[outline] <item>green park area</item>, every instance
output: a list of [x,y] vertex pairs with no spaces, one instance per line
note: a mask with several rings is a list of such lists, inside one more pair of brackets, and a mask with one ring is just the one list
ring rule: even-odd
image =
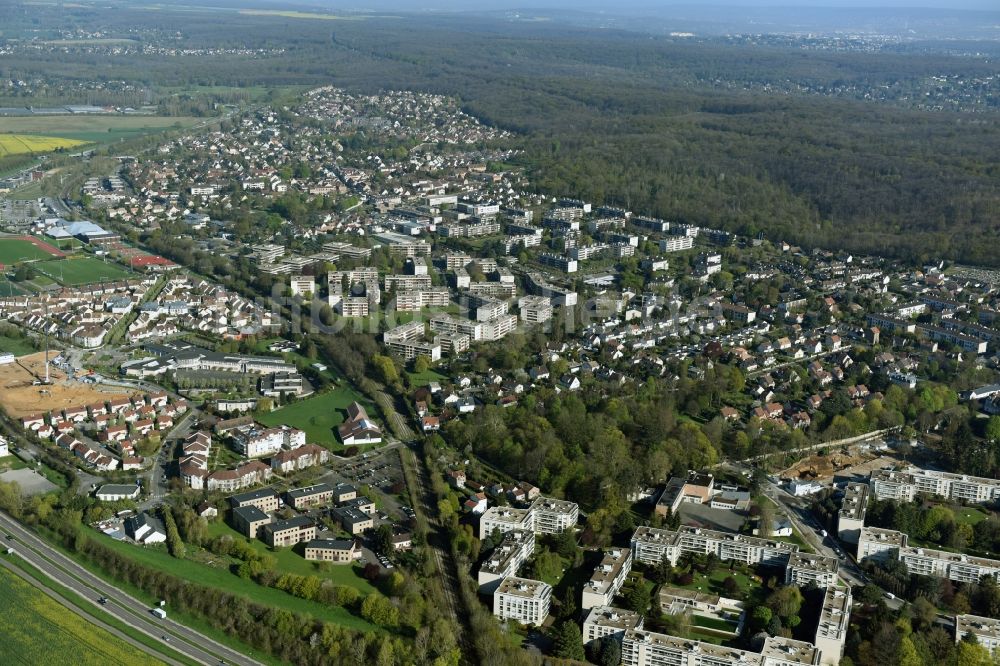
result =
[[358,393],[347,387],[341,387],[330,391],[289,404],[257,418],[262,424],[270,426],[288,425],[304,431],[308,442],[329,446],[339,445],[336,429],[344,420],[346,408],[353,402],[359,402],[374,416],[371,405]]

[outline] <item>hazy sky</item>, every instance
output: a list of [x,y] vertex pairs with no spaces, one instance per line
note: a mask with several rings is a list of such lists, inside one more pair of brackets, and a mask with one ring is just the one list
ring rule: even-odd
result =
[[900,8],[915,7],[953,9],[1000,10],[1000,0],[794,0],[711,0],[701,3],[690,0],[352,0],[348,0],[347,5],[406,9],[421,9],[436,8],[452,10],[477,10],[531,8],[552,8],[615,12],[665,9],[671,6],[698,6],[779,7],[802,8],[818,7],[885,8]]

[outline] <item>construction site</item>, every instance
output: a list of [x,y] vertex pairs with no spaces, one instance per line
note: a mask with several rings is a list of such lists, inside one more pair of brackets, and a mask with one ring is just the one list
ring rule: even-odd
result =
[[84,383],[67,377],[66,373],[51,363],[46,363],[46,352],[20,357],[13,362],[0,365],[0,405],[9,417],[16,418],[49,412],[57,412],[68,407],[78,407],[106,400],[113,395],[134,395],[138,392],[125,390],[121,388]]

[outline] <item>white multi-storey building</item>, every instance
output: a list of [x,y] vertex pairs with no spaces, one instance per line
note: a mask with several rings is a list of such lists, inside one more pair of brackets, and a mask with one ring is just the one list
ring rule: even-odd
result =
[[577,524],[579,513],[579,506],[573,502],[543,497],[537,497],[531,505],[530,510],[533,515],[534,528],[536,532],[547,534],[557,534],[573,528]]
[[837,579],[838,565],[838,560],[833,557],[817,554],[811,554],[799,552],[791,552],[789,556],[785,571],[785,583],[803,587],[811,582],[820,587],[828,587],[834,585]]
[[543,624],[549,612],[552,590],[551,586],[541,581],[519,578],[511,576],[504,579],[493,595],[493,614],[499,618],[515,620],[521,624],[539,626]]
[[525,530],[535,533],[535,523],[533,513],[528,509],[495,506],[488,509],[480,516],[479,539],[484,539],[496,529],[503,533],[513,530]]
[[583,624],[582,636],[584,644],[610,636],[621,642],[626,631],[642,629],[643,623],[643,616],[636,612],[604,605],[593,607],[588,614]]
[[506,532],[502,541],[494,550],[483,563],[478,573],[478,582],[481,594],[493,592],[503,579],[516,575],[519,568],[534,553],[535,541],[535,533],[529,530],[514,529]]
[[859,533],[857,556],[859,561],[870,558],[875,560],[898,559],[900,549],[907,545],[907,536],[903,533],[897,531],[871,527],[862,527]]
[[891,499],[903,501],[912,501],[917,494],[923,494],[943,497],[956,501],[966,501],[972,503],[987,503],[1000,499],[1000,480],[939,471],[910,468],[903,472],[895,472],[887,470],[876,470],[872,472],[869,483],[876,499]]
[[869,486],[863,483],[849,483],[845,489],[845,495],[840,509],[838,513],[838,537],[843,541],[856,544],[859,539],[860,531],[864,525],[870,493]]
[[597,566],[591,578],[584,587],[582,592],[581,609],[585,610],[600,606],[609,606],[623,585],[631,569],[632,561],[632,551],[626,548],[613,548],[605,553],[601,563]]
[[822,655],[820,663],[826,666],[837,666],[842,658],[848,630],[852,600],[850,588],[840,588],[831,586],[827,588],[824,599],[814,643]]
[[1000,646],[1000,620],[978,616],[966,614],[955,616],[955,640],[957,644],[966,636],[970,634],[975,637],[977,642],[995,655]]

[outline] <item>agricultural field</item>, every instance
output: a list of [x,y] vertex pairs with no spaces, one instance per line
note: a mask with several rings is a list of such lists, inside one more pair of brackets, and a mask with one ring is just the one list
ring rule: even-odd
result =
[[39,664],[44,663],[72,663],[84,666],[103,666],[108,663],[131,664],[157,664],[161,662],[127,644],[75,614],[70,612],[46,595],[4,568],[0,568],[0,607],[5,608],[5,628],[0,639],[0,647],[5,663]]
[[[0,158],[11,156],[27,154],[44,154],[54,152],[58,150],[74,148],[89,143],[85,140],[50,136],[39,136],[23,134],[0,134]],[[5,129],[7,124],[5,119],[4,125]]]
[[57,115],[55,116],[29,116],[7,117],[3,118],[3,127],[5,131],[20,134],[37,134],[49,137],[60,137],[86,143],[107,143],[161,131],[165,129],[188,127],[203,119],[191,117],[136,116],[113,115],[99,116],[75,115]]
[[276,426],[285,424],[305,431],[308,442],[331,446],[340,444],[335,429],[343,422],[347,406],[357,400],[372,414],[373,407],[359,394],[349,388],[344,387],[290,404],[262,416],[258,420],[265,425]]
[[53,255],[30,241],[19,238],[0,238],[0,263],[8,266],[22,261],[51,260]]
[[128,271],[117,264],[90,257],[80,257],[61,260],[41,262],[34,266],[41,273],[66,286],[75,286],[122,279],[128,275]]

